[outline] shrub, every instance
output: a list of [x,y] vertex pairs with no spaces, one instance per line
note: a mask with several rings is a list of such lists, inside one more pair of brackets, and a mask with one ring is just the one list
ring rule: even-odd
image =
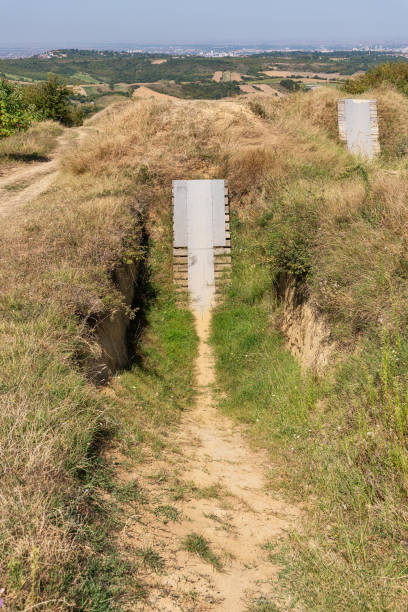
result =
[[300,90],[301,86],[296,82],[291,79],[283,79],[280,81],[280,85],[286,89],[291,92]]
[[351,94],[360,94],[372,88],[387,84],[392,85],[401,93],[408,95],[408,63],[400,61],[398,62],[388,62],[380,65],[370,70],[365,74],[355,79],[348,80],[345,85],[345,90]]
[[71,93],[67,86],[63,83],[55,76],[50,76],[47,81],[32,85],[24,88],[23,95],[26,105],[34,107],[42,119],[49,119],[60,122],[67,126],[78,125],[82,123],[83,118],[76,108],[70,104],[69,99]]
[[20,130],[26,130],[35,119],[38,118],[34,105],[24,103],[22,88],[14,85],[3,79],[0,83],[0,137],[6,137],[11,135]]

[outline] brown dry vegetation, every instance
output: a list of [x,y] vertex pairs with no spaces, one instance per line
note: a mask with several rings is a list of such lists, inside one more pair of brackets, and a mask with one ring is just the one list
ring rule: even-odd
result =
[[[406,469],[408,458],[407,381],[407,274],[407,163],[403,152],[408,140],[405,118],[408,100],[394,91],[376,90],[365,95],[379,100],[382,156],[373,162],[353,157],[339,144],[335,121],[338,92],[323,89],[274,102],[262,99],[252,109],[277,129],[277,154],[265,162],[265,155],[258,151],[259,180],[232,205],[236,212],[234,281],[227,301],[215,318],[215,336],[223,406],[228,413],[250,424],[254,436],[271,450],[273,459],[282,467],[271,481],[295,493],[308,505],[308,521],[303,535],[296,534],[285,551],[288,585],[299,594],[301,603],[309,610],[406,610],[408,599],[405,577],[408,503]],[[331,329],[332,340],[336,342],[339,361],[320,377],[302,379],[285,352],[270,322],[279,320],[279,309],[270,304],[270,288],[273,283],[278,290],[285,277],[296,281],[300,299],[306,297]],[[243,153],[241,178],[245,173],[245,162],[253,173],[254,154]]]
[[17,133],[11,137],[0,140],[0,174],[4,172],[14,165],[31,162],[47,161],[49,155],[55,148],[57,144],[57,137],[63,132],[63,128],[57,123],[52,121],[46,121],[33,125],[26,133]]
[[[1,566],[1,584],[5,584],[7,605],[17,610],[36,605],[55,610],[65,610],[72,607],[90,609],[90,584],[95,584],[100,573],[110,598],[109,557],[97,553],[97,541],[91,541],[92,525],[111,525],[96,496],[87,496],[89,478],[95,471],[97,441],[107,427],[110,399],[100,395],[86,379],[86,365],[99,352],[92,328],[100,318],[108,318],[124,304],[112,281],[112,271],[122,262],[141,261],[140,213],[148,207],[152,222],[164,211],[168,215],[172,178],[221,175],[226,160],[218,153],[228,127],[231,139],[262,142],[261,124],[248,109],[226,104],[219,107],[209,103],[163,103],[155,101],[131,101],[127,105],[108,109],[89,122],[98,131],[79,149],[66,156],[60,176],[48,191],[2,226],[0,235],[1,337],[1,425],[2,503],[0,515],[2,558],[8,562]],[[170,259],[159,273],[169,285]],[[152,226],[158,239],[164,228]]]
[[[338,93],[329,89],[275,100],[260,99],[257,107],[244,101],[221,102],[134,100],[107,109],[87,123],[97,130],[78,150],[66,155],[57,184],[0,231],[1,345],[1,432],[2,503],[0,512],[2,570],[11,609],[21,610],[45,601],[45,610],[90,609],[89,599],[81,600],[87,564],[98,544],[87,539],[87,521],[98,514],[98,500],[88,500],[77,476],[94,469],[96,443],[106,426],[109,398],[96,392],[81,370],[97,348],[89,324],[123,307],[121,298],[112,282],[112,271],[122,261],[141,260],[140,213],[147,210],[149,232],[158,242],[168,234],[161,221],[169,215],[172,178],[228,178],[236,220],[255,230],[257,263],[274,272],[266,278],[269,289],[278,274],[287,272],[308,283],[311,299],[326,317],[339,341],[350,352],[370,335],[380,336],[384,328],[393,329],[397,314],[403,330],[406,314],[406,280],[407,174],[405,158],[398,158],[408,138],[408,102],[392,90],[369,93],[379,98],[382,147],[386,154],[373,164],[354,159],[338,141],[334,118]],[[342,424],[349,419],[355,452],[347,456],[363,487],[372,487],[371,509],[363,506],[374,532],[379,525],[384,535],[367,548],[375,570],[396,554],[392,537],[406,541],[405,526],[405,420],[402,433],[394,416],[378,429],[378,443],[372,448],[355,433],[354,413],[341,412]],[[393,609],[406,610],[407,594],[401,583],[382,573],[378,581],[362,584],[365,598],[376,588],[380,594],[370,609],[392,609],[393,596],[399,602]],[[358,587],[353,579],[353,557],[348,555],[344,538],[332,559],[335,568],[344,573],[355,591]],[[305,494],[294,474],[299,466],[286,452],[287,466],[282,470],[295,489]],[[170,284],[170,258],[162,260],[158,277]],[[380,464],[378,480],[367,457],[370,452]],[[335,487],[349,487],[346,474],[334,477]],[[362,609],[355,606],[329,608],[315,599],[313,609]],[[347,520],[356,525],[358,515],[352,502]],[[257,282],[248,289],[247,304],[252,302]],[[336,446],[332,454],[339,463],[344,458]],[[375,423],[381,422],[374,408],[369,418]],[[331,586],[320,577],[323,591],[328,593]],[[314,483],[316,493],[324,491],[321,483]],[[311,502],[310,511],[319,517],[316,506]],[[326,448],[331,436],[321,435]],[[305,453],[299,460],[310,467]],[[333,500],[324,498],[326,508]],[[335,510],[328,519],[335,522]]]

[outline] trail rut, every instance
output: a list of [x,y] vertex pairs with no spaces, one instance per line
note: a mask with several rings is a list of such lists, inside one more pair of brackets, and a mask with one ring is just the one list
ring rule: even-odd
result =
[[[181,520],[165,523],[151,514],[129,519],[119,539],[131,558],[134,546],[155,549],[165,561],[163,573],[154,574],[150,569],[144,572],[143,581],[149,585],[149,597],[135,609],[167,612],[176,611],[244,611],[251,602],[278,602],[277,576],[279,569],[270,559],[268,551],[282,537],[298,516],[298,509],[276,498],[267,491],[265,473],[268,468],[266,453],[250,449],[239,427],[229,419],[219,414],[214,405],[212,394],[214,379],[214,360],[211,347],[207,344],[211,315],[196,316],[200,345],[196,366],[199,395],[195,406],[183,418],[174,440],[180,454],[172,464],[169,460],[138,465],[134,471],[122,472],[121,477],[125,482],[136,478],[149,491],[149,497],[162,504],[171,503],[180,512]],[[188,535],[193,533],[203,536],[224,567],[219,572],[210,564],[196,555],[186,551],[183,543]],[[167,484],[172,469],[176,469],[178,486],[183,482],[188,493],[179,500],[174,500],[174,487]],[[151,473],[162,474],[164,482],[152,484]]]
[[79,145],[88,133],[88,129],[83,127],[77,128],[65,129],[63,134],[59,137],[57,147],[50,160],[45,162],[29,164],[27,167],[19,168],[8,172],[4,175],[0,177],[0,219],[5,218],[11,214],[16,214],[22,206],[38,197],[40,194],[46,191],[56,177],[61,157],[68,149]]

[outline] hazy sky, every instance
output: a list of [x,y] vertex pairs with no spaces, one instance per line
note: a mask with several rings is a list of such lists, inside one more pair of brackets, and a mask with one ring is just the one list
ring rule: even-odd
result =
[[121,42],[147,44],[225,42],[267,42],[332,40],[336,42],[363,39],[400,39],[408,36],[408,0],[128,0],[0,0],[0,45],[31,42],[45,44],[71,42],[86,43]]

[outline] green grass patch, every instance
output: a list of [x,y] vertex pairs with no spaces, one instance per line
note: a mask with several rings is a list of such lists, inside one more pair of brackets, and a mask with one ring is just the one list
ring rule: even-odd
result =
[[173,506],[169,505],[165,505],[163,506],[159,506],[154,510],[154,514],[159,517],[162,517],[165,524],[169,522],[169,521],[176,522],[180,520],[181,514],[179,510]]
[[85,84],[89,84],[98,83],[99,81],[87,73],[85,72],[75,72],[70,78],[74,83]]
[[158,573],[163,571],[165,563],[163,559],[158,552],[150,547],[143,548],[139,548],[136,552],[137,557],[140,559],[144,566],[148,567],[154,571]]
[[218,571],[222,571],[222,564],[219,558],[214,554],[205,538],[201,535],[194,533],[190,533],[185,539],[183,543],[185,550],[191,553],[195,554],[205,561],[211,564]]

